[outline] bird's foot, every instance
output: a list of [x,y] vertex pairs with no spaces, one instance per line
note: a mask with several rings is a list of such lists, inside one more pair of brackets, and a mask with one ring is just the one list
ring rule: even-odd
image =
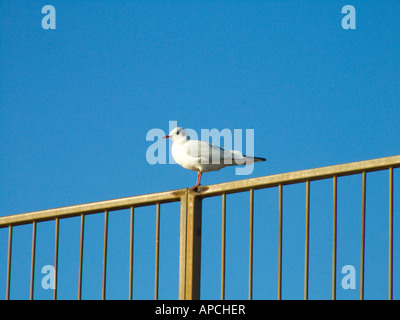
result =
[[191,191],[196,191],[200,185],[196,185],[194,186],[188,189]]
[[195,194],[201,194],[205,192],[210,188],[206,186],[197,185],[199,186],[194,186],[190,188],[189,187],[189,191]]

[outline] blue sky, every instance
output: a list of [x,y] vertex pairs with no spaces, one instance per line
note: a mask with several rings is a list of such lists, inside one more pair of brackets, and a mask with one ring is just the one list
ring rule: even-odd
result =
[[[204,185],[399,154],[400,90],[400,2],[394,1],[113,1],[1,1],[0,40],[0,216],[109,199],[190,187],[195,183],[196,174],[176,165],[149,165],[145,152],[152,142],[146,141],[147,132],[156,127],[168,133],[169,121],[177,121],[179,126],[195,129],[254,129],[255,155],[268,158],[266,163],[257,164],[252,176],[236,176],[233,168],[202,175]],[[366,283],[366,298],[387,298],[387,171],[368,176],[367,237],[366,274],[374,277]],[[310,298],[330,299],[331,219],[331,181],[312,183],[310,263]],[[255,298],[275,298],[277,266],[277,189],[256,191],[255,240]],[[302,298],[304,251],[304,185],[285,188],[283,299]],[[248,198],[246,194],[228,196],[227,247],[227,298],[245,299],[247,295]],[[359,267],[361,176],[340,179],[339,200],[338,286],[341,266],[349,264]],[[203,233],[202,298],[219,299],[220,245],[220,198],[204,200]],[[141,208],[136,214],[135,298],[153,298],[154,243],[155,208]],[[179,225],[179,204],[162,206],[160,297],[177,299]],[[110,214],[110,240],[107,294],[111,299],[127,298],[128,212]],[[83,298],[94,299],[101,298],[101,279],[103,216],[88,216],[86,226]],[[79,250],[79,219],[61,221],[59,298],[76,299],[77,262]],[[31,226],[15,227],[12,298],[29,298]],[[43,300],[53,295],[40,287],[41,266],[53,263],[54,223],[46,222],[38,226],[38,249],[35,296]],[[0,229],[0,298],[5,298],[5,277],[7,232]],[[341,8],[348,3],[356,8],[356,30],[343,30]],[[52,4],[56,10],[56,30],[42,30],[42,6]],[[358,299],[358,282],[356,290],[338,290],[338,299]],[[395,195],[395,230],[399,230],[399,197]],[[395,253],[395,280],[400,278],[400,256]],[[399,172],[395,169],[395,186],[400,183]],[[400,289],[397,285],[394,298],[399,298]],[[400,246],[398,232],[394,244]]]

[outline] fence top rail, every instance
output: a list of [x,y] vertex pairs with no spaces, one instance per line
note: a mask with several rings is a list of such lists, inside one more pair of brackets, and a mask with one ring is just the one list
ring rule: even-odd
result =
[[400,167],[400,155],[375,159],[336,165],[317,168],[298,171],[280,174],[259,177],[217,184],[201,187],[200,191],[201,197],[209,197],[224,194],[235,193],[253,189],[267,188],[276,186],[293,184],[316,180],[321,180],[329,178],[358,174],[365,172],[371,172]]
[[78,216],[82,214],[90,214],[108,211],[111,211],[127,209],[133,207],[139,207],[172,202],[179,202],[181,196],[185,195],[187,189],[179,189],[181,190],[176,190],[150,194],[141,195],[123,198],[69,206],[26,213],[12,215],[0,217],[0,228],[37,222],[52,220],[56,218],[65,218]]
[[[203,198],[224,194],[235,193],[253,189],[258,189],[304,182],[342,176],[382,170],[400,167],[400,155],[394,156],[324,167],[254,178],[246,179],[200,187],[198,192],[194,193],[195,196],[199,196]],[[56,218],[64,218],[78,216],[82,214],[87,214],[126,209],[132,207],[137,207],[146,206],[171,202],[178,202],[188,192],[187,188],[176,190],[103,201],[32,212],[0,217],[0,228],[11,226],[43,221],[52,220]]]

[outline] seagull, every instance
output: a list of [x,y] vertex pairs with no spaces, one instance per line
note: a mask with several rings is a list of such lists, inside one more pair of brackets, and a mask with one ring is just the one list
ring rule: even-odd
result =
[[185,129],[181,127],[176,127],[168,134],[162,138],[170,138],[173,142],[172,149],[172,155],[174,159],[178,164],[187,169],[198,172],[196,185],[190,188],[190,190],[196,190],[200,185],[201,177],[203,172],[217,171],[227,166],[240,165],[246,165],[266,160],[265,158],[245,156],[241,152],[233,150],[226,150],[221,147],[214,145],[204,141],[195,140],[191,140]]

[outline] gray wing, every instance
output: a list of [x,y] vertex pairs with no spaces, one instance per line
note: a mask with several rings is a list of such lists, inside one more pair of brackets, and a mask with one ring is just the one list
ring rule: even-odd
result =
[[210,164],[208,163],[217,164],[224,164],[229,165],[244,164],[246,157],[242,155],[239,151],[226,150],[221,147],[214,145],[204,141],[189,140],[187,143],[187,148],[186,150],[187,154],[194,158],[196,158],[203,164]]

